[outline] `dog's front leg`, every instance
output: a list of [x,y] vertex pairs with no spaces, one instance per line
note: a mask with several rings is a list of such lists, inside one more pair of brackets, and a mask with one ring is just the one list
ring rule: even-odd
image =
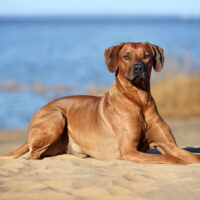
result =
[[158,113],[156,106],[154,102],[152,102],[152,103],[144,113],[145,119],[145,121],[147,125],[146,138],[151,148],[152,147],[156,147],[161,153],[170,155],[185,161],[185,162],[190,163],[195,163],[200,162],[200,155],[192,154],[192,153],[185,150],[179,148],[176,143],[171,131],[166,122],[162,119]]
[[137,150],[137,148],[139,141],[140,134],[138,133],[139,129],[136,128],[135,131],[131,132],[127,129],[121,132],[121,133],[119,136],[118,147],[119,145],[120,158],[123,160],[129,160],[138,163],[155,163],[182,164],[187,164],[184,161],[171,155],[155,154],[150,154],[141,152]]

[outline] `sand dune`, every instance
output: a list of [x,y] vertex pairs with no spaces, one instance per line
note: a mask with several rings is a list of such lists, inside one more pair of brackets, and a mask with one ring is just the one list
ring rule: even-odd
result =
[[[26,161],[25,156],[17,159],[0,159],[0,200],[64,200],[83,200],[92,199],[107,200],[111,199],[124,200],[166,200],[175,200],[179,199],[186,200],[199,200],[200,196],[200,164],[195,164],[183,166],[177,165],[147,164],[138,164],[128,161],[112,160],[108,161],[104,160],[98,160],[91,158],[82,159],[71,155],[62,155],[35,161]],[[189,149],[198,153],[200,150],[199,120],[185,121],[184,122],[178,121],[175,124],[173,119],[172,127],[179,144],[183,146],[191,146],[196,145],[197,148]],[[21,140],[25,141],[25,132],[20,132],[4,131],[0,133],[0,153],[7,152],[22,143]],[[22,139],[17,140],[18,137]]]

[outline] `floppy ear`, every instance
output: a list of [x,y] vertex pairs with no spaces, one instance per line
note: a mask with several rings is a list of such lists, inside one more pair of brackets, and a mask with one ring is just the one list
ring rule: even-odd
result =
[[118,54],[120,49],[122,48],[123,44],[122,42],[120,45],[113,46],[105,50],[105,52],[104,56],[105,62],[109,71],[111,72],[115,72],[117,70],[118,66]]
[[162,70],[164,62],[164,50],[158,46],[151,44],[149,44],[152,49],[152,50],[154,57],[154,61],[153,65],[154,69],[156,72],[160,72]]

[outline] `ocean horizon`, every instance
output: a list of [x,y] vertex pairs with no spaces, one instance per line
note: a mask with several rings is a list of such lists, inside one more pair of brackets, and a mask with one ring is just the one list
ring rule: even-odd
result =
[[[57,85],[70,88],[67,92],[56,92],[52,91],[39,94],[32,90],[0,90],[0,128],[26,128],[34,112],[51,100],[55,98],[73,94],[85,94],[86,89],[91,85],[100,86],[108,86],[112,84],[115,75],[108,72],[104,62],[104,52],[106,48],[124,42],[143,42],[147,41],[162,47],[165,51],[166,59],[165,66],[173,65],[170,60],[177,61],[181,66],[189,65],[191,71],[199,71],[200,43],[199,37],[200,33],[200,19],[195,17],[177,16],[92,16],[40,16],[36,17],[30,16],[23,17],[15,16],[10,17],[0,16],[0,86],[6,83],[14,83],[29,86],[39,83],[48,87],[53,87]],[[165,73],[166,67],[161,74]]]

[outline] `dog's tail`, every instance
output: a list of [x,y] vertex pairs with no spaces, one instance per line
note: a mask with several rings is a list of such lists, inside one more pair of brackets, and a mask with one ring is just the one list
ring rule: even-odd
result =
[[27,142],[15,150],[10,153],[2,155],[0,155],[0,158],[16,158],[24,154],[29,151],[28,143]]

